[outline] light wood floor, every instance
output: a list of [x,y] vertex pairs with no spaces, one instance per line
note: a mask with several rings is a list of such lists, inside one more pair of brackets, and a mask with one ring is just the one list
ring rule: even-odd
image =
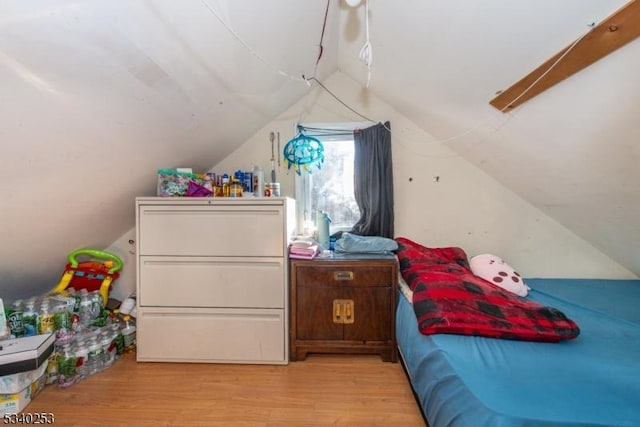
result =
[[55,417],[55,425],[64,426],[262,426],[399,426],[408,427],[425,425],[400,363],[385,363],[377,356],[327,355],[311,355],[303,362],[293,362],[286,366],[201,364],[137,363],[134,355],[128,355],[108,369],[66,389],[62,389],[50,384],[30,403],[25,412],[52,412]]

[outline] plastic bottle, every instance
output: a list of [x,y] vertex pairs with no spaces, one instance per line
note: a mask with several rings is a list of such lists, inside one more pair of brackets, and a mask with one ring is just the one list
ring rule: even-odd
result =
[[327,213],[323,211],[319,211],[317,215],[317,239],[323,249],[328,250],[329,248],[329,237],[330,233],[329,231],[331,219]]
[[24,305],[23,316],[23,322],[25,330],[25,336],[33,336],[38,334],[38,312],[35,308],[36,301],[35,297],[31,297],[25,301]]
[[241,170],[236,170],[233,175],[233,179],[234,179],[239,182],[242,188],[242,191],[245,191],[244,184],[245,177],[245,173]]
[[17,300],[12,304],[10,309],[6,311],[6,316],[9,327],[11,331],[12,336],[17,338],[25,336],[25,330],[23,318],[23,300]]
[[264,193],[264,174],[262,168],[256,165],[253,169],[254,197],[263,197]]
[[222,187],[223,197],[229,197],[230,193],[230,183],[228,174],[224,173],[222,180]]
[[58,367],[59,351],[54,344],[54,351],[49,355],[46,369],[45,380],[45,384],[54,384],[58,382]]
[[83,328],[88,327],[93,319],[92,306],[92,302],[90,297],[86,289],[82,289],[80,292],[80,302],[79,317],[80,323]]
[[72,312],[75,313],[79,313],[80,309],[81,297],[80,293],[75,290],[75,288],[67,288],[67,293],[69,297],[69,298],[73,298],[73,305]]
[[211,195],[213,195],[213,185],[212,178],[211,174],[207,173],[204,177],[204,181],[203,185],[207,190],[211,191]]
[[89,292],[89,298],[91,302],[91,324],[95,326],[102,326],[99,321],[102,317],[104,305],[104,300],[101,294],[98,290]]
[[76,358],[77,362],[76,361],[77,367],[76,371],[77,373],[77,377],[76,382],[85,378],[89,377],[87,358],[88,360],[88,348],[83,340],[76,340],[74,347],[74,354]]
[[121,331],[123,336],[124,346],[124,350],[126,353],[134,351],[136,347],[136,327],[134,323],[132,318],[128,315],[123,318],[124,326]]
[[54,333],[55,329],[54,320],[54,315],[53,311],[50,307],[49,303],[47,299],[44,299],[40,307],[39,314],[39,321],[38,330],[39,334]]
[[63,303],[59,303],[53,308],[54,326],[56,341],[59,344],[71,342],[74,334],[72,328],[72,314],[68,310],[68,306]]
[[242,173],[244,177],[242,184],[243,182],[243,192],[245,193],[249,193],[253,194],[254,190],[253,175],[253,171],[246,171]]
[[87,342],[88,348],[88,354],[87,358],[89,375],[92,375],[102,370],[104,366],[104,350],[102,344],[97,337],[93,337]]
[[64,344],[61,349],[58,359],[58,375],[57,382],[59,387],[64,388],[69,387],[75,383],[78,377],[76,369],[77,361],[77,356],[69,344]]
[[115,347],[116,354],[116,358],[118,358],[124,354],[124,338],[121,331],[119,321],[109,324],[109,328],[112,334],[112,342]]
[[229,197],[242,197],[242,194],[243,190],[241,182],[235,178],[232,178],[231,180],[229,193]]
[[113,338],[112,333],[109,328],[104,328],[98,337],[103,349],[103,368],[107,368],[111,366],[115,360],[116,356],[116,348],[113,342]]

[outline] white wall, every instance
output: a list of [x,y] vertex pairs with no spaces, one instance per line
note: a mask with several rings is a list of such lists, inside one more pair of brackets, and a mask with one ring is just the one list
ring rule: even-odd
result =
[[[458,246],[463,248],[470,257],[482,253],[492,253],[500,256],[526,277],[637,278],[632,273],[502,185],[425,132],[384,102],[376,98],[343,73],[336,72],[323,84],[343,101],[361,114],[374,120],[391,122],[394,166],[395,234],[431,247]],[[217,173],[232,172],[239,169],[248,170],[254,164],[260,165],[267,174],[270,169],[271,146],[269,132],[280,132],[282,149],[288,140],[295,136],[295,125],[299,122],[355,122],[363,119],[339,104],[332,96],[317,88],[256,133],[211,170]],[[136,235],[131,229],[106,249],[124,258],[127,272],[119,278],[112,297],[123,298],[135,290],[135,257],[128,241]],[[281,163],[277,173],[283,196],[294,197],[294,172]]]
[[135,227],[134,227],[109,246],[105,251],[115,254],[123,260],[123,268],[120,272],[119,278],[113,282],[112,289],[110,293],[110,298],[114,298],[118,300],[123,301],[135,291],[136,287],[136,271],[135,242]]
[[[396,236],[406,237],[430,247],[460,246],[471,256],[481,253],[493,253],[502,257],[526,277],[581,277],[632,278],[636,276],[484,173],[428,134],[384,102],[374,97],[357,83],[342,73],[337,72],[324,82],[325,86],[359,113],[374,120],[391,122],[394,166],[395,228]],[[256,163],[268,171],[270,154],[269,131],[280,132],[282,147],[294,135],[296,122],[360,122],[362,118],[341,105],[330,95],[318,88],[266,126],[230,155],[214,167],[213,171],[230,171]],[[293,197],[293,172],[281,167],[278,173],[283,195]]]

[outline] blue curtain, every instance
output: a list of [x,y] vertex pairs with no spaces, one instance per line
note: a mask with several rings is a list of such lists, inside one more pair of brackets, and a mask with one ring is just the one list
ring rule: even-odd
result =
[[354,187],[355,199],[360,210],[361,216],[351,231],[355,234],[367,236],[378,236],[390,238],[394,238],[394,206],[392,157],[390,123],[386,121],[384,125],[380,123],[371,127],[354,131]]

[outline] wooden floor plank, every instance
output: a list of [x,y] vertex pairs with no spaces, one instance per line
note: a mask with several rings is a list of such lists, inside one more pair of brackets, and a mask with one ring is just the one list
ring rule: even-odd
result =
[[382,362],[379,356],[333,355],[312,355],[302,362],[293,362],[286,366],[256,365],[154,363],[136,363],[134,355],[128,355],[108,369],[66,389],[48,385],[26,408],[26,412],[52,412],[59,426],[110,426],[244,426],[267,427],[292,426],[421,426],[425,425],[401,364]]

